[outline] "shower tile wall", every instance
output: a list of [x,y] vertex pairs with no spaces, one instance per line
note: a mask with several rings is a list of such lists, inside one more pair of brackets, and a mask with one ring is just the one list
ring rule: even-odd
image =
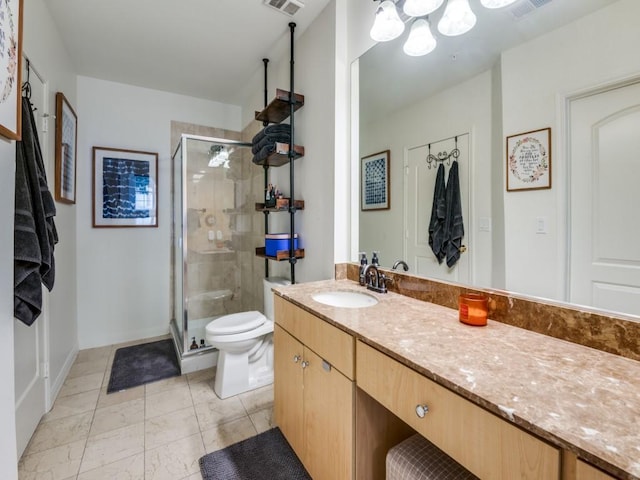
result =
[[[250,192],[250,207],[253,212],[250,218],[250,232],[247,239],[254,247],[264,246],[264,214],[260,212],[255,212],[255,203],[264,203],[264,169],[254,164],[250,152],[246,152],[243,162],[243,184],[246,184],[245,188]],[[251,292],[251,301],[258,306],[258,310],[263,311],[263,285],[262,281],[265,276],[265,259],[255,256],[255,247],[249,251],[243,253],[241,264],[241,279],[243,291]],[[261,122],[252,122],[242,131],[242,141],[250,142],[262,127]],[[276,274],[277,263],[269,261],[270,276]],[[273,217],[274,213],[269,215]]]

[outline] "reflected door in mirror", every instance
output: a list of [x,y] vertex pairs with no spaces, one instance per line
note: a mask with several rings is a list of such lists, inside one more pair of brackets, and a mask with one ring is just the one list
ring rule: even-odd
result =
[[[406,166],[405,211],[405,223],[407,230],[405,241],[405,256],[415,275],[463,283],[470,283],[469,267],[470,263],[469,250],[461,254],[460,258],[452,268],[448,268],[445,261],[439,264],[429,244],[429,224],[431,215],[438,162],[427,163],[429,149],[428,144],[407,148],[405,162]],[[459,179],[465,234],[462,245],[469,245],[471,232],[469,218],[470,183],[469,178],[469,134],[457,136],[457,147],[460,152],[458,159],[459,167]],[[454,137],[442,141],[435,140],[431,144],[431,154],[436,155],[441,152],[451,152],[455,147]],[[445,180],[448,180],[451,159],[445,161]]]
[[573,100],[570,109],[570,154],[571,202],[570,301],[603,309],[640,315],[640,224],[638,210],[640,203],[640,189],[638,183],[640,176],[640,138],[638,131],[640,120],[640,82]]

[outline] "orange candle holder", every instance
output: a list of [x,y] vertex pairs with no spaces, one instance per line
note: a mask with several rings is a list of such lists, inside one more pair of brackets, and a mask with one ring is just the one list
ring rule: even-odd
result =
[[470,293],[459,295],[459,320],[463,323],[474,326],[483,326],[487,325],[487,318],[489,306],[489,298],[485,295]]

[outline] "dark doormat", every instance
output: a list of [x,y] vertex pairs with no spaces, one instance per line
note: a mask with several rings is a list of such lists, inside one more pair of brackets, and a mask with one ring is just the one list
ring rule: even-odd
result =
[[116,350],[108,386],[107,393],[112,393],[148,383],[176,376],[181,374],[172,339],[167,339],[149,343],[120,348]]
[[199,461],[203,480],[255,480],[259,479],[280,480],[311,480],[311,478],[278,427],[225,448],[201,457]]

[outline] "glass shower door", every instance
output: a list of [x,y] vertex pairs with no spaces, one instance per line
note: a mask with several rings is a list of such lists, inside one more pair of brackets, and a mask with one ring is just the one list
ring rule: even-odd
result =
[[241,269],[239,255],[243,243],[238,238],[238,216],[250,209],[241,185],[242,165],[251,156],[250,144],[227,140],[189,135],[183,135],[172,164],[173,216],[172,280],[173,312],[172,330],[184,356],[201,353],[213,349],[206,344],[205,331],[206,325],[219,316],[243,311],[240,276]]

